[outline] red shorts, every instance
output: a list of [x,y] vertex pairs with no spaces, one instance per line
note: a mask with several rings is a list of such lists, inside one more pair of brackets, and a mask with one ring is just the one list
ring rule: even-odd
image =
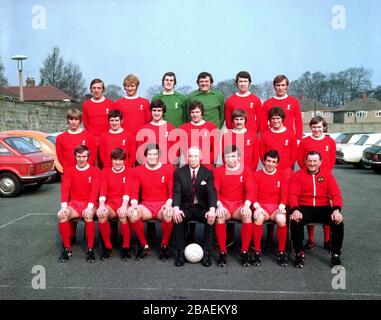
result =
[[232,215],[238,210],[236,209],[238,209],[244,205],[244,202],[240,201],[233,201],[221,200],[222,204],[227,211]]
[[139,204],[141,205],[148,209],[151,212],[153,219],[157,219],[158,214],[162,207],[166,202],[167,201],[162,202],[162,201],[149,201],[144,202],[144,201]]
[[278,209],[278,205],[269,203],[260,203],[260,205],[263,209],[267,211],[267,213],[271,216],[273,212],[277,209]]
[[73,209],[78,213],[80,219],[82,219],[82,214],[83,210],[87,208],[88,202],[79,201],[73,200],[72,200],[68,202],[68,206],[69,206]]
[[117,213],[117,210],[121,207],[123,200],[121,199],[119,200],[115,199],[111,199],[107,201],[106,202],[105,204],[111,207],[112,210],[116,213]]

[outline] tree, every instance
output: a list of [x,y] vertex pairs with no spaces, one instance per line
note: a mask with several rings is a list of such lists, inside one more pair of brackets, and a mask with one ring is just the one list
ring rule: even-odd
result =
[[264,101],[270,98],[274,95],[274,91],[273,84],[271,81],[264,81],[264,82],[258,85],[254,85],[252,89],[250,89],[251,91],[261,98],[262,101]]
[[112,84],[111,84],[107,86],[106,87],[104,95],[104,96],[114,101],[124,96],[124,92],[122,88],[116,85]]
[[181,86],[175,89],[178,92],[182,93],[183,95],[187,95],[193,91],[192,87],[188,85],[183,85],[185,86]]
[[146,97],[149,101],[150,100],[157,94],[161,92],[162,88],[162,86],[160,85],[155,85],[150,87],[149,87],[146,92]]
[[5,69],[1,60],[1,56],[0,59],[0,87],[5,86],[9,85],[8,84],[8,82],[4,74],[4,71]]
[[40,85],[51,85],[61,89],[61,85],[64,73],[64,60],[60,55],[60,51],[58,47],[53,47],[51,53],[47,56],[43,62],[43,66],[40,70]]
[[60,89],[61,89],[70,96],[76,100],[80,100],[84,95],[86,91],[85,80],[83,79],[83,75],[78,65],[73,63],[74,62],[69,62],[64,66],[63,71],[63,76],[60,85]]
[[218,84],[214,87],[217,89],[221,91],[224,95],[225,99],[229,97],[237,91],[237,87],[235,83],[235,79],[228,79],[230,80],[226,80],[216,83]]

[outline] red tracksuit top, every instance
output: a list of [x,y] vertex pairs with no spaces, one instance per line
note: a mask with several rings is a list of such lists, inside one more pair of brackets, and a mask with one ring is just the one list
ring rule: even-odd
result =
[[115,201],[120,201],[124,195],[131,197],[131,190],[133,183],[133,175],[132,170],[134,169],[125,166],[124,170],[120,172],[115,172],[110,168],[104,168],[101,173],[100,193],[99,196],[106,198],[106,202]]
[[214,184],[216,189],[217,195],[217,200],[222,201],[239,201],[244,202],[248,200],[253,203],[255,190],[256,186],[254,183],[253,175],[251,169],[245,167],[242,172],[240,170],[234,171],[228,170],[225,165],[224,165],[214,169]]
[[63,178],[61,190],[61,202],[67,202],[71,200],[92,203],[94,204],[97,203],[100,185],[100,170],[96,167],[91,165],[85,170],[78,170],[76,166],[67,168]]
[[300,103],[296,97],[288,96],[282,99],[273,97],[265,101],[262,108],[260,124],[260,131],[262,135],[265,132],[271,128],[268,121],[268,113],[271,108],[277,106],[281,107],[285,113],[286,117],[283,122],[284,126],[291,130],[295,133],[297,140],[301,140],[303,131],[303,123],[301,113]]
[[121,111],[123,114],[123,120],[122,127],[131,134],[135,137],[138,130],[142,128],[145,124],[151,121],[150,103],[147,99],[137,96],[138,97],[131,98],[123,97],[114,102],[112,108]]
[[[248,130],[244,133],[237,133],[232,130],[230,130],[222,136],[222,158],[224,162],[224,150],[226,146],[231,145],[236,145],[240,149],[241,153],[241,160],[244,159],[244,165],[249,167],[254,173],[257,168],[259,160],[259,141],[257,137],[257,134],[250,130]],[[243,148],[241,147],[243,143]]]
[[291,176],[290,171],[286,170],[282,171],[278,169],[274,174],[270,174],[264,171],[264,169],[260,169],[254,173],[254,180],[257,186],[256,191],[255,198],[255,202],[258,202],[260,204],[272,204],[277,205],[281,204],[288,205],[288,193],[289,183]]
[[145,165],[138,166],[133,170],[134,178],[133,192],[132,193],[131,199],[135,199],[139,201],[139,194],[142,201],[149,202],[160,202],[160,201],[164,202],[172,198],[173,192],[173,185],[174,167],[169,164],[163,164],[159,169],[153,170],[148,169]]
[[75,148],[79,145],[85,145],[89,148],[90,154],[89,161],[88,159],[89,164],[94,165],[95,161],[97,157],[97,146],[96,141],[93,135],[85,130],[83,130],[79,133],[71,133],[67,131],[57,136],[56,143],[56,149],[57,157],[64,169],[76,165],[76,161],[74,153]]
[[225,114],[226,126],[229,130],[234,128],[233,123],[231,120],[231,116],[234,110],[241,109],[245,111],[247,115],[246,127],[252,131],[256,133],[258,132],[262,106],[262,102],[257,96],[252,93],[247,93],[249,94],[243,96],[235,93],[226,100],[225,109]]
[[298,147],[298,163],[301,169],[305,167],[305,155],[311,151],[316,151],[320,153],[322,162],[321,169],[327,169],[330,171],[332,171],[335,165],[336,159],[336,144],[334,140],[330,137],[326,135],[323,139],[319,140],[315,139],[311,136],[303,138],[300,143]]
[[295,135],[290,129],[286,129],[286,131],[279,133],[273,132],[271,129],[265,132],[261,135],[260,144],[260,153],[261,161],[264,162],[264,154],[268,151],[272,149],[277,150],[280,155],[280,159],[278,167],[278,170],[284,170],[282,169],[292,168],[297,158],[297,144],[296,140]]
[[111,157],[111,153],[114,149],[118,147],[124,149],[126,153],[127,158],[126,159],[125,165],[131,167],[135,164],[136,158],[136,146],[134,136],[133,136],[125,130],[121,132],[117,133],[113,133],[109,131],[103,134],[102,134],[100,142],[100,157],[104,167],[112,167]]
[[87,131],[91,133],[98,138],[100,138],[101,134],[109,130],[108,114],[112,109],[113,101],[109,99],[104,97],[101,102],[96,102],[92,99],[86,100],[83,104],[82,112],[82,116],[84,127]]
[[340,189],[336,180],[332,173],[326,170],[321,170],[316,174],[310,174],[306,168],[294,173],[291,179],[289,190],[289,203],[293,211],[300,206],[331,206],[336,209],[336,208],[341,209],[342,205],[342,197]]

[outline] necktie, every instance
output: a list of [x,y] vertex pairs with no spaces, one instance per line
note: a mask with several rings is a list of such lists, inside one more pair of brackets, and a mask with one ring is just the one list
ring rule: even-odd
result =
[[194,204],[195,200],[196,184],[196,177],[195,170],[192,170],[192,180],[191,178],[192,186],[192,205]]

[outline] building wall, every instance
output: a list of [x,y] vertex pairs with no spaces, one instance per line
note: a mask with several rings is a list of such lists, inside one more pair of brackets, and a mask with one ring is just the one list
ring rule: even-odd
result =
[[66,114],[68,107],[60,106],[50,106],[28,103],[5,101],[0,101],[0,131],[16,129],[26,129],[37,130],[45,132],[58,132],[66,130]]
[[[381,123],[352,123],[354,124],[348,123],[335,123],[328,126],[328,132],[360,132],[381,133]],[[304,131],[306,132],[310,131],[308,130],[309,131]]]

